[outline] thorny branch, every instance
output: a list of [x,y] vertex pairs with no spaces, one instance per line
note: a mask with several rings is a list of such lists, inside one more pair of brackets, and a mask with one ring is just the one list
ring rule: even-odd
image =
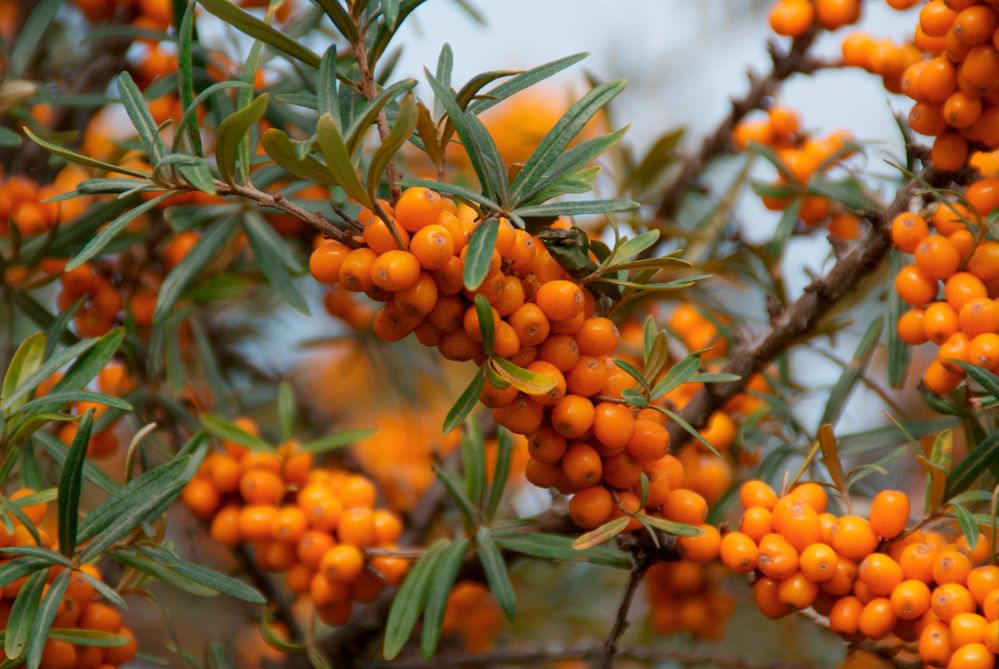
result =
[[808,73],[826,67],[826,63],[809,57],[808,52],[814,41],[818,31],[814,28],[802,36],[794,40],[786,52],[780,53],[775,43],[769,43],[768,48],[772,63],[771,70],[763,77],[753,72],[749,72],[750,88],[741,98],[732,100],[730,112],[711,134],[704,138],[697,152],[685,158],[678,175],[665,191],[656,213],[657,219],[669,219],[674,215],[683,197],[696,187],[701,175],[710,161],[725,151],[729,144],[733,129],[747,114],[762,107],[782,81],[797,73]]
[[[680,412],[681,417],[695,428],[703,427],[709,416],[729,399],[743,390],[750,377],[764,368],[792,346],[808,336],[837,303],[852,292],[864,278],[881,265],[891,248],[890,225],[893,218],[908,209],[911,199],[918,194],[924,182],[935,183],[943,180],[942,175],[927,164],[917,178],[910,179],[896,194],[892,202],[881,211],[869,213],[870,229],[836,263],[828,273],[812,281],[796,301],[771,315],[769,326],[754,339],[742,343],[735,351],[723,371],[740,377],[739,381],[705,385]],[[690,435],[674,421],[668,425],[672,452],[680,451]]]

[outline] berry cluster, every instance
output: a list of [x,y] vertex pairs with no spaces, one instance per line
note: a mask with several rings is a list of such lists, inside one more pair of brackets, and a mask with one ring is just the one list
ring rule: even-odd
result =
[[88,206],[88,198],[76,198],[59,202],[46,202],[45,200],[74,190],[78,184],[89,176],[86,172],[77,166],[70,165],[61,169],[50,184],[40,185],[26,176],[14,175],[0,182],[0,234],[4,235],[8,234],[10,226],[16,226],[19,234],[23,236],[31,236],[43,233],[58,225],[66,223],[82,213]]
[[[79,567],[70,577],[66,592],[52,621],[51,629],[78,629],[115,634],[125,639],[124,644],[105,647],[78,645],[56,638],[49,638],[45,643],[40,665],[40,669],[112,669],[128,662],[135,656],[137,648],[134,634],[122,621],[121,613],[105,603],[98,595],[92,582],[103,580],[96,566],[87,564]],[[44,528],[40,527],[48,516],[48,504],[44,502],[30,503],[28,499],[36,494],[32,489],[18,489],[7,498],[13,502],[24,499],[26,505],[20,508],[38,534],[37,542],[29,528],[12,516],[14,529],[11,533],[0,523],[0,547],[20,547],[39,546],[53,550],[59,549],[57,543]],[[6,629],[18,594],[28,581],[28,577],[22,577],[4,586],[0,603],[0,630]],[[65,569],[60,565],[50,567],[45,582],[50,583]],[[15,555],[0,561],[1,566],[20,556]]]
[[923,377],[926,386],[935,393],[944,394],[954,389],[962,380],[965,371],[952,361],[962,361],[993,370],[999,368],[999,304],[995,299],[999,294],[999,242],[981,238],[984,218],[999,205],[999,179],[983,179],[969,185],[964,194],[966,205],[956,201],[940,203],[929,217],[907,211],[893,219],[891,232],[894,245],[901,251],[913,254],[915,262],[901,269],[895,278],[895,287],[901,299],[914,308],[899,318],[898,332],[903,341],[912,345],[934,342],[939,348],[937,358],[931,362]]
[[[761,118],[752,118],[742,121],[733,129],[733,142],[739,149],[746,149],[752,142],[772,148],[783,168],[774,185],[778,187],[790,184],[806,186],[815,175],[826,173],[850,156],[851,135],[845,131],[836,131],[824,137],[811,137],[802,127],[800,115],[794,109],[775,105]],[[828,198],[816,195],[806,195],[796,198],[764,194],[762,201],[769,210],[784,211],[798,198],[801,202],[798,218],[809,227],[828,221],[830,232],[843,239],[855,239],[860,233],[860,219]]]
[[772,619],[809,608],[828,618],[830,629],[849,638],[883,639],[893,634],[904,642],[918,642],[919,654],[929,666],[956,669],[991,669],[999,646],[999,567],[974,565],[988,558],[988,542],[981,534],[974,549],[963,538],[949,544],[941,535],[919,530],[906,533],[910,504],[906,494],[886,489],[874,497],[868,518],[855,515],[836,516],[826,511],[827,496],[820,484],[803,483],[781,497],[762,481],[747,481],[738,493],[744,510],[738,531],[728,532],[717,543],[717,555],[732,572],[755,575],[754,597],[759,610]]
[[835,30],[843,26],[855,23],[860,19],[862,0],[779,0],[772,6],[769,18],[771,28],[779,35],[798,38],[803,36],[816,25],[826,30]]
[[[289,590],[310,599],[322,621],[334,626],[348,621],[353,601],[371,602],[386,585],[397,585],[408,569],[408,561],[391,553],[403,529],[400,517],[389,511],[375,508],[377,490],[368,478],[337,469],[314,466],[312,455],[293,442],[282,443],[277,452],[252,452],[237,443],[224,442],[224,452],[210,453],[182,493],[182,500],[197,517],[210,523],[210,534],[215,541],[228,546],[253,545],[255,562],[263,570],[285,572]],[[256,435],[257,424],[246,418],[235,421],[238,427]]]
[[735,608],[735,598],[719,590],[722,568],[718,565],[707,565],[682,561],[658,563],[649,568],[644,581],[650,606],[649,625],[657,634],[668,635],[684,632],[697,639],[718,640],[723,636],[725,624]]

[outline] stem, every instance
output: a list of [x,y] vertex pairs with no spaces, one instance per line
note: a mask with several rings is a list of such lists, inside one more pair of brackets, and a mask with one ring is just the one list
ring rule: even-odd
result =
[[613,669],[615,655],[618,653],[618,644],[622,635],[628,626],[627,617],[638,586],[648,566],[644,560],[636,564],[633,568],[613,625],[609,635],[604,645],[601,667],[605,669]]

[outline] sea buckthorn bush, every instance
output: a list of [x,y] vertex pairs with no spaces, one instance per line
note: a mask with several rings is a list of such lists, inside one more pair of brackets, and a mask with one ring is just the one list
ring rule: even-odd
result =
[[[421,72],[400,55],[406,31],[424,12],[422,0],[42,0],[0,3],[0,359],[0,627],[5,667],[101,669],[152,665],[196,667],[536,666],[566,668],[652,666],[878,666],[995,669],[999,652],[999,431],[999,4],[990,0],[887,0],[907,31],[886,28],[880,0],[783,0],[738,10],[770,30],[767,70],[753,71],[710,130],[663,127],[642,142],[626,135],[625,80],[578,77],[585,54],[458,79],[460,51],[445,43]],[[833,104],[834,127],[811,126],[786,81],[821,91],[832,69],[856,82],[873,74],[882,96],[872,107],[900,131],[892,141],[872,140]],[[440,28],[428,13],[423,37],[442,43]]]

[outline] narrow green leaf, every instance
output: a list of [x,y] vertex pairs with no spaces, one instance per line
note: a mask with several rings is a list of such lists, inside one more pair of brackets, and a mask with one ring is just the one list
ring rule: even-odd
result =
[[479,292],[475,297],[474,303],[481,333],[482,339],[483,350],[486,356],[492,355],[495,341],[495,337],[496,325],[493,318],[492,307],[486,297]]
[[324,11],[348,42],[355,43],[359,38],[357,27],[351,17],[338,0],[314,0],[317,5]]
[[376,198],[378,186],[388,163],[411,136],[416,127],[418,116],[415,102],[413,96],[409,95],[402,101],[394,124],[372,157],[368,170],[366,183],[369,196],[372,201]]
[[[22,127],[23,132],[35,143],[49,151],[49,152],[70,162],[98,169],[121,174],[127,174],[142,180],[151,180],[151,174],[93,159],[37,137],[28,127]],[[137,186],[142,184],[137,182]]]
[[670,534],[682,537],[694,537],[702,535],[703,531],[699,528],[693,525],[657,518],[639,513],[638,517],[643,523]]
[[304,180],[332,186],[341,185],[338,180],[332,177],[329,170],[318,161],[310,156],[300,157],[294,144],[284,132],[276,128],[270,128],[263,133],[262,140],[262,145],[269,156],[281,167],[292,175]]
[[19,658],[29,643],[31,629],[37,615],[41,596],[45,583],[47,571],[35,571],[27,580],[18,593],[10,611],[7,632],[4,639],[4,653],[7,659]]
[[475,114],[479,114],[516,93],[544,80],[549,78],[586,58],[588,54],[584,51],[529,69],[490,89],[486,94],[471,102],[468,107],[469,111]]
[[340,114],[338,106],[337,87],[336,55],[336,44],[331,44],[323,54],[318,73],[316,98],[318,111],[321,116],[328,114],[335,120],[339,118]]
[[160,288],[153,317],[154,324],[163,324],[170,315],[174,305],[185,289],[211,261],[217,258],[218,252],[235,231],[238,219],[232,216],[213,223],[205,234],[201,236],[197,243],[169,273]]
[[963,459],[959,461],[947,477],[946,488],[944,499],[950,499],[956,495],[968,489],[988,467],[992,463],[999,457],[999,432],[993,432]]
[[333,116],[327,113],[322,115],[317,124],[317,142],[331,176],[352,197],[359,202],[370,207],[373,201],[361,182],[339,129]]
[[462,423],[477,404],[485,383],[485,376],[478,370],[472,380],[449,411],[442,426],[442,434],[449,434]]
[[950,508],[956,519],[970,551],[974,551],[977,547],[979,536],[979,532],[978,525],[972,513],[965,507],[959,504],[951,504]]
[[375,122],[378,115],[390,102],[400,95],[414,88],[418,82],[410,78],[398,82],[387,87],[379,93],[375,99],[367,103],[359,115],[352,121],[347,129],[343,134],[348,155],[352,157],[359,149],[364,136]]
[[479,527],[476,533],[476,542],[480,559],[490,590],[508,619],[513,620],[515,616],[516,598],[502,554],[491,536],[489,528],[485,527]]
[[169,550],[161,546],[143,546],[138,549],[140,553],[160,562],[180,575],[215,591],[249,603],[260,604],[266,604],[266,598],[256,589],[239,580],[193,562],[185,561]]
[[462,515],[466,527],[474,527],[478,518],[478,514],[475,506],[462,489],[451,477],[448,473],[438,466],[434,465],[433,470],[437,478],[444,486],[448,494],[457,505]]
[[654,387],[650,395],[650,400],[656,400],[674,390],[683,384],[689,382],[699,369],[701,364],[701,359],[699,355],[691,355],[674,365],[668,370]]
[[130,641],[129,637],[100,630],[68,628],[50,628],[48,635],[48,639],[54,639],[80,646],[89,646],[101,648],[122,646]]
[[126,211],[102,228],[66,265],[66,272],[77,268],[94,257],[104,249],[129,223],[145,213],[155,208],[162,202],[173,195],[173,191],[169,191],[146,201],[136,207]]
[[546,375],[524,369],[501,357],[492,356],[488,363],[499,376],[522,392],[531,395],[542,395],[552,390],[557,383],[557,379]]
[[523,217],[573,216],[591,214],[600,214],[637,209],[641,204],[632,200],[620,199],[609,199],[607,200],[575,201],[554,202],[517,208],[511,213]]
[[243,430],[232,423],[214,414],[203,413],[198,416],[201,425],[207,433],[223,441],[229,441],[257,451],[267,451],[272,450],[272,446],[262,439]]
[[[193,67],[192,48],[196,2],[189,0],[178,30],[178,94],[182,109],[191,108],[195,94],[193,80]],[[182,126],[187,135],[195,155],[202,155],[203,149],[197,118],[192,115],[186,119]]]
[[[439,54],[435,74],[436,79],[446,88],[451,88],[452,75],[454,60],[453,51],[449,43],[445,42]],[[443,104],[435,95],[434,108],[434,117],[440,117],[444,112]]]
[[79,519],[79,504],[83,478],[83,465],[85,461],[93,423],[93,410],[88,410],[81,421],[71,445],[60,477],[58,501],[58,531],[59,549],[62,554],[69,557],[75,553],[77,528]]
[[30,630],[30,640],[28,644],[26,662],[28,669],[37,669],[41,665],[42,657],[46,642],[49,636],[49,631],[58,611],[69,584],[71,571],[65,570],[54,579],[45,595],[37,612]]
[[306,442],[301,445],[301,449],[313,453],[322,453],[338,449],[352,444],[356,442],[367,438],[377,433],[377,429],[354,429],[335,433]]
[[630,517],[626,516],[622,516],[607,522],[595,529],[581,535],[574,540],[571,545],[574,550],[585,551],[596,547],[607,542],[624,531],[630,521]]
[[46,347],[46,338],[43,333],[38,332],[29,336],[18,346],[7,367],[0,390],[0,403],[11,409],[15,409],[27,399],[27,394],[22,395],[20,403],[7,404],[8,399],[18,388],[22,380],[28,378],[37,371],[43,361]]
[[22,77],[26,72],[40,43],[63,1],[59,0],[44,0],[26,7],[33,7],[32,11],[16,33],[13,47],[9,55],[9,71],[5,79],[12,80]]
[[494,518],[504,494],[508,480],[511,464],[513,446],[509,431],[501,425],[497,430],[497,448],[493,479],[488,491],[485,507],[486,521],[491,522]]
[[440,539],[431,545],[409,573],[393,600],[386,623],[383,647],[383,655],[386,660],[394,660],[404,647],[419,617],[424,610],[429,597],[429,588],[431,580],[438,567],[443,553],[451,544],[450,540]]
[[440,639],[442,626],[450,593],[470,547],[470,541],[463,537],[456,540],[444,550],[430,578],[426,606],[423,616],[423,623],[421,635],[421,655],[427,662],[436,652]]
[[318,68],[321,62],[320,57],[293,38],[277,30],[266,23],[239,8],[229,0],[198,0],[210,13],[220,18],[223,22],[293,58],[314,68]]
[[859,343],[849,366],[844,369],[831,391],[820,419],[820,424],[835,424],[838,420],[852,391],[869,364],[881,336],[884,324],[883,317],[877,317],[867,328]]
[[263,93],[243,108],[227,117],[219,126],[216,144],[216,164],[222,179],[229,183],[234,183],[235,177],[235,166],[240,144],[247,135],[263,116],[267,108],[269,97],[268,93]]
[[487,276],[495,248],[499,226],[499,221],[495,218],[490,218],[478,224],[469,237],[468,246],[463,271],[463,280],[465,288],[472,291],[477,290]]
[[632,565],[627,554],[614,547],[598,546],[580,550],[573,547],[573,538],[565,536],[533,531],[497,531],[492,532],[496,544],[507,550],[546,560],[581,561],[628,570]]
[[[887,309],[888,337],[887,341],[888,355],[888,378],[890,387],[896,389],[901,388],[905,381],[908,371],[910,359],[910,349],[901,339],[898,333],[898,322],[906,307],[895,287],[894,282],[890,282],[888,290]],[[892,251],[890,258],[889,270],[894,277],[901,270],[905,262],[903,254],[897,251]]]
[[117,87],[121,102],[147,150],[153,165],[158,164],[165,156],[167,152],[157,126],[150,112],[145,99],[127,71],[120,73],[117,79]]
[[289,305],[305,315],[309,315],[308,306],[288,272],[287,265],[281,260],[288,254],[286,243],[269,224],[260,217],[251,215],[243,218],[243,226],[260,269],[268,281]]

